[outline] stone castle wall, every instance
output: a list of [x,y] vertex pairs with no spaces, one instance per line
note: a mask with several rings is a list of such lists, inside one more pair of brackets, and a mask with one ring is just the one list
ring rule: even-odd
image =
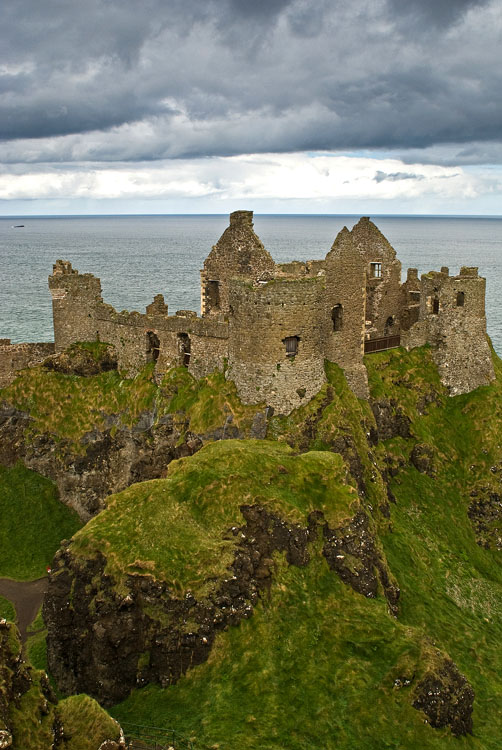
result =
[[443,268],[441,272],[431,272],[422,276],[422,282],[419,321],[411,327],[404,341],[407,348],[428,343],[432,346],[433,356],[438,368],[443,384],[446,385],[451,395],[466,393],[481,385],[487,385],[495,376],[491,353],[486,334],[485,301],[485,279],[478,276],[478,268],[462,267],[458,276],[449,276],[448,268]]
[[54,343],[27,343],[11,344],[9,339],[0,339],[0,388],[4,388],[13,381],[18,371],[35,365],[40,363],[49,356],[54,353],[55,349]]
[[293,279],[277,279],[253,285],[249,283],[237,281],[231,282],[229,299],[232,312],[229,322],[228,372],[227,377],[235,382],[241,398],[248,403],[265,403],[281,413],[287,413],[309,400],[318,391],[325,380],[324,365],[325,358],[323,314],[324,310],[325,278],[316,276]]
[[354,250],[352,233],[345,228],[339,234],[326,258],[326,291],[324,309],[325,351],[327,359],[337,364],[343,369],[350,386],[358,396],[364,398],[368,398],[368,385],[366,369],[363,363],[365,323],[366,275],[359,254]]

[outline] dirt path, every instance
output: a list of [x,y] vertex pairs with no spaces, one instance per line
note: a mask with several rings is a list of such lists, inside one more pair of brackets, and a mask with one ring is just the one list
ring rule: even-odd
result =
[[5,578],[0,578],[0,595],[11,601],[15,608],[17,617],[17,623],[20,633],[23,645],[27,638],[27,628],[34,620],[42,603],[48,584],[48,578],[44,577],[34,581],[20,582]]

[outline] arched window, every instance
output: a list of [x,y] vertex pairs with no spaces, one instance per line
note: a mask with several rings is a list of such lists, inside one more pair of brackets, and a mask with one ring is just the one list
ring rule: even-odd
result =
[[299,336],[289,336],[282,340],[285,345],[286,349],[286,355],[289,357],[295,357],[298,351]]
[[333,325],[333,331],[339,331],[342,329],[343,321],[343,307],[341,304],[337,304],[332,308],[331,313],[331,317]]
[[435,296],[432,300],[432,314],[437,315],[439,314],[439,298]]
[[456,305],[459,306],[464,306],[465,299],[465,295],[463,291],[459,291],[457,294],[456,301]]
[[392,334],[392,330],[394,325],[394,318],[393,316],[389,316],[386,321],[384,329],[384,334],[385,336],[389,336]]
[[148,362],[155,362],[158,360],[160,352],[160,341],[157,335],[152,331],[148,331],[147,334],[147,350],[146,348]]

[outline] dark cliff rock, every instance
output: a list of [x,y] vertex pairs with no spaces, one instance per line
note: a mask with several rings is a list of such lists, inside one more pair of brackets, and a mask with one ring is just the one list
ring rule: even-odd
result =
[[410,436],[410,428],[411,422],[408,416],[404,412],[396,400],[390,399],[371,400],[370,403],[375,418],[379,440],[386,440],[398,436],[406,438]]
[[325,544],[323,549],[323,553],[331,569],[336,571],[342,580],[359,593],[369,598],[375,598],[381,585],[392,614],[397,615],[398,609],[399,589],[391,579],[383,554],[377,546],[375,537],[371,531],[369,519],[365,512],[360,511],[345,525],[337,529],[331,529],[326,525],[324,529]]

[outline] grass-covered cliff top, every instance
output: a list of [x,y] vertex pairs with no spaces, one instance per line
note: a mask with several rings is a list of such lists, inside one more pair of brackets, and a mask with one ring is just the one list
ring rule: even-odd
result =
[[[31,420],[26,436],[28,441],[41,434],[49,434],[58,441],[68,441],[75,452],[82,451],[81,439],[92,430],[117,429],[134,426],[144,412],[150,412],[154,426],[166,414],[174,415],[174,425],[183,434],[187,429],[211,439],[210,433],[229,425],[245,434],[250,430],[256,412],[264,407],[245,406],[239,400],[234,383],[225,380],[223,373],[216,372],[198,381],[193,378],[184,367],[172,368],[159,385],[154,382],[152,364],[147,366],[134,378],[125,378],[115,369],[85,376],[56,371],[40,366],[21,371],[11,385],[0,390],[0,400],[30,414]],[[88,355],[87,345],[79,344]]]
[[327,452],[313,452],[297,455],[287,445],[266,441],[225,440],[209,444],[193,456],[170,463],[167,478],[137,484],[110,498],[107,509],[89,522],[74,538],[71,549],[74,555],[93,556],[101,552],[107,559],[107,571],[119,582],[127,573],[146,573],[166,582],[180,594],[188,590],[201,594],[208,579],[224,575],[232,561],[237,539],[227,533],[234,526],[239,527],[245,523],[239,506],[258,504],[289,522],[306,525],[309,512],[320,509],[334,526],[354,514],[351,507],[359,503],[355,490],[345,484],[346,469],[340,456]]

